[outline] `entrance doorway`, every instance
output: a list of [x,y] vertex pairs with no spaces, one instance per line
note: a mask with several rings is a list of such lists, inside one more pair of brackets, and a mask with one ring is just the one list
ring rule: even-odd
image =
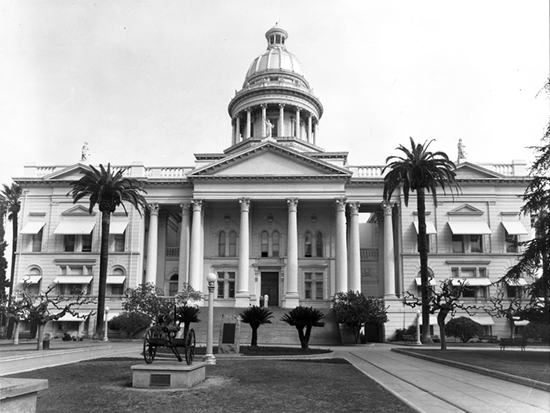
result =
[[262,298],[260,302],[263,306],[263,297],[267,294],[269,298],[268,301],[268,306],[273,307],[277,307],[279,304],[279,272],[261,272],[261,287],[260,289]]

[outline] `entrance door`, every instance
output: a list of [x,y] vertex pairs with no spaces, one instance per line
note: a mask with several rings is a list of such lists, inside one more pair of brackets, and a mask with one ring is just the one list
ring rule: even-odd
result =
[[267,294],[269,297],[268,302],[268,306],[273,307],[277,307],[279,304],[279,272],[262,272],[261,275],[261,290],[260,288],[262,299],[261,297],[260,303],[263,307],[263,297]]

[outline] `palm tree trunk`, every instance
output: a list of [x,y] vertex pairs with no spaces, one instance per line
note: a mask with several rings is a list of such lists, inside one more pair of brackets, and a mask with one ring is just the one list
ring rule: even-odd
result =
[[251,345],[252,347],[256,347],[257,345],[257,341],[258,333],[257,335],[258,327],[254,328],[253,326],[252,328],[252,332]]
[[430,292],[428,286],[429,279],[428,272],[428,256],[427,245],[426,222],[425,195],[425,189],[421,187],[417,189],[417,207],[419,227],[418,240],[418,246],[420,258],[420,264],[422,299],[422,343],[432,343],[430,335],[429,299],[429,294]]
[[110,226],[110,211],[101,211],[101,236],[100,259],[99,278],[98,297],[98,301],[96,325],[96,339],[100,339],[103,337],[104,323],[105,300],[108,263],[109,242]]

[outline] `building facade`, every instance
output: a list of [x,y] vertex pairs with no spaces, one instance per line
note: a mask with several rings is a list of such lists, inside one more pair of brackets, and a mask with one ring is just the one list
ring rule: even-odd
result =
[[[384,297],[389,313],[382,337],[389,340],[398,328],[408,327],[416,318],[416,311],[401,304],[405,291],[419,293],[419,259],[417,251],[417,222],[415,198],[405,207],[401,192],[396,192],[389,204],[382,203],[383,165],[349,166],[347,152],[327,152],[322,149],[318,126],[324,109],[305,77],[299,60],[286,49],[287,32],[276,26],[266,33],[267,49],[250,64],[242,87],[228,103],[232,129],[230,146],[220,153],[195,154],[195,165],[178,167],[149,167],[140,162],[116,167],[144,183],[150,208],[143,217],[129,205],[127,216],[121,208],[112,216],[107,299],[111,317],[120,312],[124,289],[150,281],[172,297],[185,283],[206,292],[206,274],[213,272],[218,276],[215,293],[215,307],[243,308],[253,305],[287,308],[303,305],[329,310],[331,297],[338,291],[361,291],[368,296]],[[478,165],[462,159],[455,170],[463,192],[458,195],[438,194],[438,205],[427,204],[429,243],[429,266],[436,282],[449,278],[470,280],[463,299],[482,304],[501,287],[510,295],[521,294],[521,289],[495,285],[521,253],[513,242],[530,238],[530,219],[519,214],[522,194],[527,182],[524,162]],[[23,187],[19,240],[16,258],[16,281],[28,281],[37,292],[56,282],[59,293],[68,293],[73,286],[84,287],[93,296],[98,290],[100,235],[100,213],[88,214],[86,202],[74,205],[67,195],[71,184],[88,165],[84,151],[81,161],[69,166],[27,166],[25,176],[13,179]],[[83,335],[93,330],[93,316],[84,321],[67,316],[48,327],[51,331],[68,330]],[[488,334],[508,335],[509,327],[504,320],[478,316]]]

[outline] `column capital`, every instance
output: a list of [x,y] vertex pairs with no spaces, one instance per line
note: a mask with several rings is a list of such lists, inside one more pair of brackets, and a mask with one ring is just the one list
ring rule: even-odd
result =
[[250,198],[249,198],[242,197],[238,199],[241,207],[241,212],[248,212],[250,207]]
[[265,103],[259,105],[262,109],[267,108],[268,105]]
[[203,204],[203,200],[201,199],[194,199],[192,200],[191,200],[193,211],[198,211],[199,213],[202,209]]
[[392,211],[392,204],[386,201],[384,201],[381,205],[383,209],[384,213],[384,215],[391,215]]
[[298,198],[287,198],[286,202],[287,201],[289,212],[295,212],[297,211],[297,207],[299,200]]
[[279,108],[283,108],[287,105],[284,103],[280,103],[278,104]]
[[361,203],[359,202],[351,202],[349,203],[350,209],[350,214],[353,215],[358,215]]
[[335,206],[337,211],[345,211],[346,203],[346,199],[345,197],[343,198],[337,198],[334,200]]
[[303,110],[302,109],[298,107],[296,107],[296,112],[299,113]]
[[189,215],[190,213],[190,209],[191,203],[180,203],[179,206],[180,206],[182,215]]
[[155,203],[150,203],[149,206],[150,215],[158,215],[160,207],[159,208],[159,204]]

